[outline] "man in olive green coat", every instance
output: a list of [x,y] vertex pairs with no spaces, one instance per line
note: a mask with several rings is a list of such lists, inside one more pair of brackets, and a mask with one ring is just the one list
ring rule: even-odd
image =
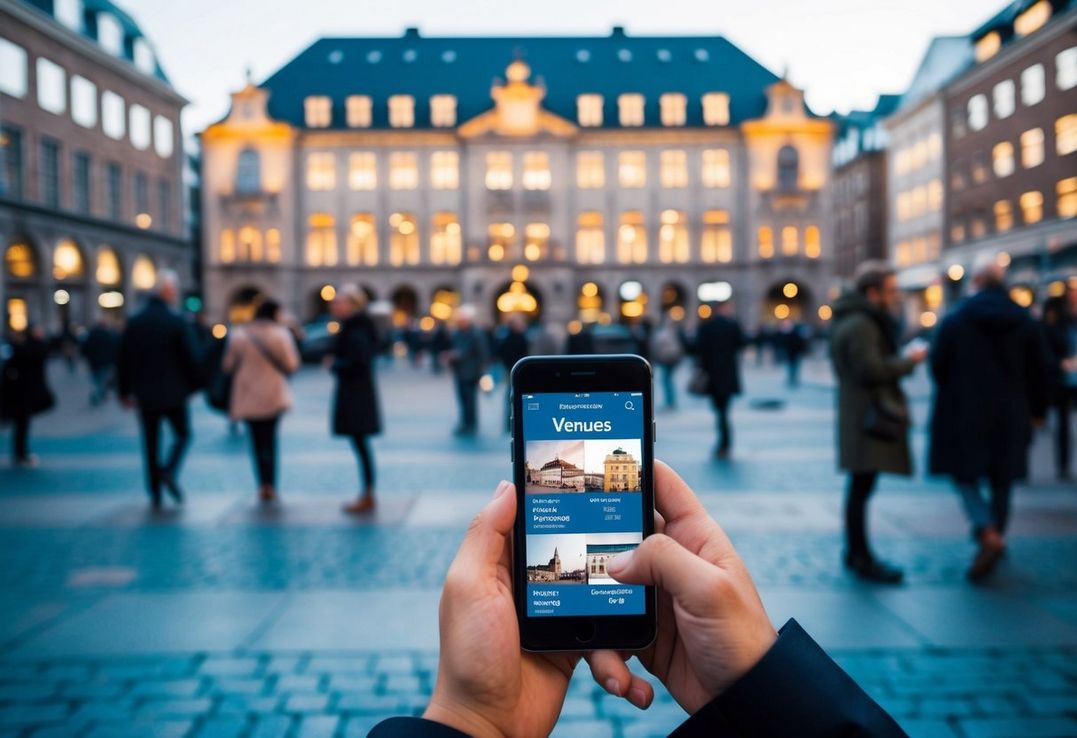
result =
[[903,571],[875,557],[867,540],[866,507],[880,472],[908,475],[912,470],[908,439],[909,415],[907,402],[898,380],[912,372],[928,353],[926,347],[915,348],[901,355],[897,346],[896,324],[893,315],[900,306],[902,295],[893,270],[885,263],[872,261],[861,264],[857,271],[853,289],[842,295],[833,305],[834,323],[831,339],[831,358],[837,379],[839,469],[850,473],[845,508],[846,549],[844,563],[857,576],[870,581],[896,583],[903,579]]

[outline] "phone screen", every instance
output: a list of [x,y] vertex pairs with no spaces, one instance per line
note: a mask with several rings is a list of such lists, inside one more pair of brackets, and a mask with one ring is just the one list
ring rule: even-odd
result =
[[524,520],[526,560],[527,616],[537,617],[644,615],[646,611],[645,586],[617,583],[606,572],[606,562],[616,554],[636,548],[642,541],[644,505],[642,486],[645,472],[642,448],[644,433],[644,397],[640,392],[526,393],[521,396],[524,461]]

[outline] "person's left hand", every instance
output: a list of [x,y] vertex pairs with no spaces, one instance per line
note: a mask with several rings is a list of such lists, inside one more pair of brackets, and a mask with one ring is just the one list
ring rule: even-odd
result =
[[517,735],[548,735],[556,724],[579,654],[559,653],[545,655],[522,652],[513,594],[510,561],[510,538],[516,510],[515,486],[502,480],[491,502],[475,517],[446,576],[439,612],[441,653],[435,690],[423,717],[455,728],[475,737]]

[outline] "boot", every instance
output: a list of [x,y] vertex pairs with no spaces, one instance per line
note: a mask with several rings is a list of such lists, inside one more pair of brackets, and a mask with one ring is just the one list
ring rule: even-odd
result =
[[974,582],[981,581],[992,573],[1005,550],[1005,542],[1002,536],[994,526],[987,526],[980,531],[978,536],[979,542],[979,548],[971,564],[966,573],[967,578]]

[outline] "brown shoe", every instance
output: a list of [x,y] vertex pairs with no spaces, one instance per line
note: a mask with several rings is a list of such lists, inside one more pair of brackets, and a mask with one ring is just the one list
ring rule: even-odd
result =
[[992,573],[1005,550],[1005,542],[1000,533],[993,526],[988,526],[979,534],[980,546],[966,574],[967,578],[974,582],[982,580]]
[[348,514],[357,515],[367,514],[374,511],[375,505],[375,501],[372,495],[363,495],[357,500],[344,506],[343,511]]
[[264,503],[270,503],[276,501],[276,494],[274,488],[270,485],[262,485],[259,490],[259,500]]

